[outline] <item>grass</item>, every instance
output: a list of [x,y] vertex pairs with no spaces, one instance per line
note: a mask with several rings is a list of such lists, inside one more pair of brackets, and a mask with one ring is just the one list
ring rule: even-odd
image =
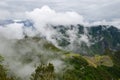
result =
[[98,66],[102,65],[106,66],[111,67],[114,65],[112,60],[109,56],[105,55],[99,56],[101,55],[96,55],[92,57],[88,56],[83,56],[87,61],[88,62],[90,66],[92,66],[96,68]]

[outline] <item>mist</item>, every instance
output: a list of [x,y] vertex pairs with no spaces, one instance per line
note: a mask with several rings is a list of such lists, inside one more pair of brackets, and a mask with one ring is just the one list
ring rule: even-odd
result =
[[[65,65],[64,61],[62,61],[60,57],[62,55],[58,55],[57,52],[54,52],[50,50],[47,50],[44,48],[45,41],[47,41],[50,43],[54,44],[56,47],[60,48],[56,40],[61,40],[61,38],[65,38],[66,39],[71,43],[68,47],[69,48],[74,49],[74,46],[71,45],[75,44],[75,41],[78,41],[79,44],[83,42],[87,43],[88,46],[90,46],[90,43],[87,34],[88,34],[86,29],[84,29],[85,34],[79,35],[82,37],[78,38],[76,34],[78,33],[78,28],[77,24],[80,24],[85,26],[86,27],[90,26],[91,25],[114,25],[118,28],[120,28],[120,20],[118,19],[111,21],[104,21],[106,20],[94,22],[91,23],[87,21],[85,21],[84,17],[76,12],[72,11],[73,12],[57,12],[47,6],[43,6],[42,8],[37,8],[32,11],[29,11],[25,12],[25,16],[26,20],[29,20],[33,22],[33,25],[34,26],[27,27],[22,23],[17,23],[23,20],[14,21],[16,22],[9,24],[0,26],[0,55],[1,55],[5,58],[4,63],[5,66],[8,66],[9,72],[15,74],[19,77],[23,79],[28,80],[30,76],[34,71],[37,65],[44,63],[53,63],[55,67],[55,71],[58,72],[62,70],[66,65]],[[64,37],[63,34],[62,34],[53,28],[53,26],[60,27],[59,25],[63,25],[68,29],[66,33],[68,36],[69,34],[69,38]],[[39,41],[37,42],[31,39],[27,39],[26,41],[25,37],[26,35],[30,37],[38,36],[39,37],[45,38],[45,40]],[[77,26],[72,29],[71,29],[70,25],[74,25]],[[33,27],[35,28],[33,29],[32,27]],[[62,66],[64,67],[59,67]]]
[[58,51],[58,52],[48,49],[50,48],[45,48],[45,45],[51,44],[45,40],[36,41],[35,39],[30,38],[18,40],[19,39],[12,39],[12,40],[5,38],[1,37],[0,40],[0,55],[4,57],[3,65],[8,69],[9,76],[10,75],[12,75],[23,80],[29,80],[30,77],[33,72],[35,71],[36,67],[40,65],[41,64],[46,64],[51,63],[53,64],[55,68],[55,72],[58,73],[65,67],[65,63],[64,62],[61,58],[62,55],[59,53],[62,53]]

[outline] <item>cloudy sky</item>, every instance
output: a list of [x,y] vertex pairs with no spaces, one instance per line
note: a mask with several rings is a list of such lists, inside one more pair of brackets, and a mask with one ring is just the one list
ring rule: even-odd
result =
[[80,14],[84,16],[86,20],[92,21],[105,20],[111,20],[115,19],[120,18],[120,0],[0,0],[0,19],[5,19],[18,18],[16,19],[24,18],[24,16],[23,16],[26,11],[31,11],[36,8],[40,8],[45,5],[47,5],[51,8],[59,12],[71,11],[75,11]]

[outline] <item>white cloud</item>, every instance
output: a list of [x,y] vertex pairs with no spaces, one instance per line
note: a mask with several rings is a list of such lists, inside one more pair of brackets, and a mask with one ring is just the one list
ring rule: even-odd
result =
[[[95,0],[5,0],[1,2],[0,9],[6,10],[11,12],[15,14],[18,12],[23,13],[26,11],[29,11],[35,8],[39,8],[43,6],[43,5],[47,5],[58,11],[64,11],[62,12],[69,11],[75,11],[83,15],[84,15],[87,20],[92,20],[96,21],[97,20],[101,20],[105,19],[108,20],[112,20],[112,19],[120,17],[119,12],[120,14],[120,9],[117,7],[120,7],[120,0],[99,0],[101,1]],[[108,15],[103,14],[105,13]],[[14,18],[14,15],[10,15],[13,16]],[[19,18],[21,18],[20,16]]]
[[[31,19],[34,23],[34,27],[35,27],[37,31],[32,30],[32,28],[30,27],[24,27],[24,30],[23,28],[23,24],[18,23],[14,23],[9,25],[7,25],[4,27],[0,27],[0,31],[1,35],[2,35],[8,38],[15,39],[20,39],[24,37],[23,33],[23,29],[27,35],[32,36],[36,35],[38,33],[42,34],[40,35],[46,37],[49,41],[53,41],[54,42],[52,38],[54,38],[52,37],[58,35],[58,31],[57,33],[53,28],[51,28],[50,24],[53,25],[70,25],[70,24],[74,25],[78,24],[82,24],[86,26],[99,25],[113,25],[117,27],[118,28],[120,28],[120,19],[116,19],[111,21],[102,20],[104,21],[96,21],[91,23],[87,22],[85,22],[83,16],[77,13],[72,11],[73,12],[68,11],[70,12],[62,12],[56,11],[52,9],[47,6],[43,6],[42,8],[37,8],[32,11],[24,13],[24,18]],[[75,35],[75,34],[77,31],[78,30],[73,31],[75,30],[71,30],[67,33],[72,34],[70,37],[73,42]],[[84,40],[87,42],[89,41]],[[9,12],[8,13],[9,15]]]
[[112,25],[120,29],[120,19],[113,19],[115,20],[108,21],[104,20],[100,21],[96,21],[92,23],[89,23],[88,26],[97,25]]
[[9,19],[11,14],[10,13],[9,11],[5,10],[0,10],[0,20]]
[[30,12],[26,12],[26,14],[28,18],[29,19],[30,19],[34,22],[34,26],[37,30],[37,31],[41,33],[41,35],[46,37],[49,41],[50,41],[54,40],[52,38],[52,36],[59,34],[52,28],[50,28],[52,27],[48,25],[67,25],[74,24],[72,25],[77,24],[84,24],[84,20],[82,16],[75,12],[56,12],[56,11],[52,9],[47,6],[43,6],[43,7],[39,9],[40,8],[34,9],[34,10]]
[[[30,28],[24,28],[27,35],[28,34],[29,36],[33,36],[39,32],[41,35],[46,37],[49,41],[53,41],[52,37],[58,35],[59,35],[59,34],[48,25],[46,24],[61,25],[79,24],[83,24],[86,25],[86,23],[84,20],[83,16],[73,11],[76,11],[85,15],[85,17],[89,17],[87,19],[93,18],[96,20],[99,18],[104,19],[108,18],[113,19],[116,15],[110,16],[114,13],[113,12],[117,14],[117,17],[120,17],[119,14],[119,10],[111,11],[111,8],[110,10],[109,6],[114,7],[116,8],[115,4],[119,3],[119,1],[117,0],[100,0],[102,1],[94,0],[79,0],[81,1],[75,0],[52,0],[50,1],[46,0],[42,1],[44,0],[21,0],[17,3],[15,3],[19,0],[4,0],[8,3],[10,3],[10,6],[4,3],[4,2],[0,5],[0,19],[17,18],[25,18],[25,20],[27,15],[27,18],[32,20],[35,23],[34,26],[37,30],[36,32],[32,31],[32,29]],[[4,52],[1,54],[4,55],[8,62],[10,67],[11,68],[16,71],[17,70],[16,74],[17,72],[19,76],[24,76],[25,77],[31,74],[35,68],[31,64],[23,65],[19,59],[15,59],[20,57],[18,55],[22,56],[21,55],[23,54],[16,54],[16,50],[12,47],[11,46],[15,45],[11,43],[10,45],[9,41],[5,41],[0,38],[0,44],[1,42],[0,48],[0,52]],[[20,39],[24,37],[23,32],[23,24],[18,23],[15,23],[4,26],[0,26],[0,35],[1,35],[9,39]],[[109,21],[104,20],[102,21],[96,22],[96,21],[92,23],[87,23],[89,25],[96,25],[100,24],[109,25],[114,25],[119,28],[120,28],[120,19],[115,19],[117,20]],[[67,32],[69,34],[71,42],[74,42],[74,40],[78,40],[76,35],[77,31],[75,28],[75,30],[71,30]],[[31,50],[32,49],[28,47],[36,47],[38,48],[38,46],[32,44],[29,46],[29,45],[24,49],[20,49],[21,53],[29,52],[29,50]],[[85,35],[81,35],[81,37],[79,40],[79,41],[83,41],[87,43],[89,43],[88,37],[84,34]],[[64,63],[59,60],[52,60],[53,64],[58,67],[59,66],[63,64]],[[42,5],[46,4],[46,3],[52,7],[54,9],[52,9],[47,6],[45,6],[41,8],[37,8],[35,7],[39,7]],[[108,13],[105,15],[104,10],[107,10]],[[35,8],[32,12],[28,10],[32,9]],[[26,16],[23,12],[28,11],[30,12],[26,12]],[[34,62],[32,62],[32,64],[37,63],[36,61]],[[28,3],[24,3],[25,1],[29,1]],[[29,73],[24,73],[24,71],[26,71]],[[25,6],[29,6],[31,8],[29,9],[28,7]],[[18,65],[20,68],[20,70],[19,70],[18,69]],[[66,12],[67,9],[70,12]],[[35,51],[39,51],[39,49],[35,49],[37,50]],[[50,3],[55,3],[51,5]],[[3,6],[5,8],[1,9]],[[58,36],[56,37],[60,37],[62,35]],[[46,53],[50,53],[48,52],[43,52]],[[47,57],[46,57],[47,59],[49,58]],[[12,65],[15,64],[15,66]],[[108,15],[107,17],[105,16]],[[14,58],[12,57],[15,56]],[[21,8],[22,6],[22,10]],[[30,69],[30,73],[29,71]]]
[[13,23],[14,24],[10,24],[3,27],[2,25],[0,28],[0,35],[4,36],[5,38],[12,39],[19,39],[23,38],[23,28],[22,30],[23,24]]
[[57,12],[53,10],[47,6],[43,6],[40,10],[39,8],[33,10],[32,12],[27,12],[26,14],[28,17],[29,18],[33,20],[34,22],[38,22],[39,20],[39,23],[44,24],[50,24],[48,23],[53,24],[61,24],[65,25],[68,24],[72,24],[70,23],[75,24],[79,23],[83,24],[83,17],[77,13],[75,12],[67,12],[63,13],[61,12]]

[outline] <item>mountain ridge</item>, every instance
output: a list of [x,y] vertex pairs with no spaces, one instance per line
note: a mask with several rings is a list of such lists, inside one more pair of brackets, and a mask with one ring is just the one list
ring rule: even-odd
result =
[[[26,20],[22,21],[21,20],[17,20],[11,21],[13,20],[8,20],[6,21],[0,22],[1,24],[0,25],[3,26],[10,24],[16,23],[19,24],[23,24],[23,36],[31,36],[26,32],[26,28],[28,28],[32,31],[29,33],[31,33],[35,34],[32,36],[36,36],[45,38],[50,42],[51,42],[56,46],[61,49],[62,49],[75,52],[76,53],[82,53],[84,55],[93,55],[99,53],[103,54],[105,50],[106,49],[108,48],[116,51],[120,49],[120,29],[117,28],[111,25],[100,25],[86,26],[80,24],[72,25],[52,25],[48,24],[44,27],[42,28],[46,29],[47,27],[47,29],[44,33],[40,31],[42,30],[37,31],[37,30],[34,23],[30,20]],[[37,33],[35,32],[36,30],[37,32]]]

